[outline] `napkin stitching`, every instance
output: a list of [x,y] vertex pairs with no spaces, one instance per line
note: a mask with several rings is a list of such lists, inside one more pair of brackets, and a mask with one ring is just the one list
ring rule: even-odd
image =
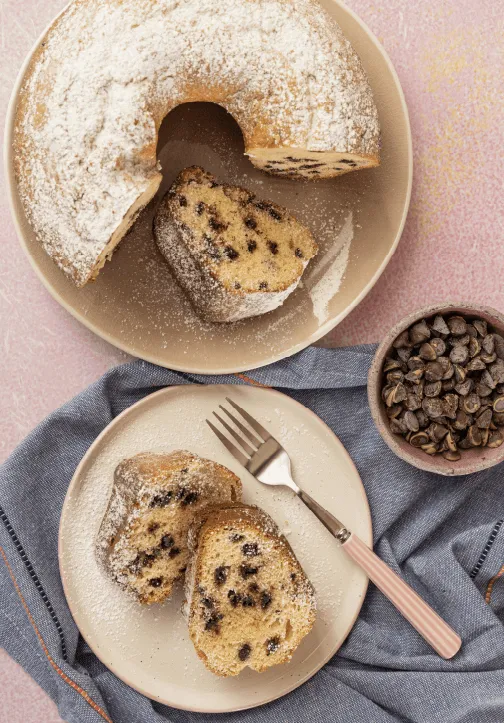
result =
[[491,598],[494,586],[497,581],[504,573],[504,564],[498,572],[498,573],[491,578],[488,583],[486,591],[485,598],[486,603],[491,604]]
[[0,517],[10,537],[26,568],[56,627],[60,639],[62,656],[64,661],[68,663],[66,644],[63,631],[60,622],[40,580],[31,563],[25,551],[23,546],[2,507],[0,505]]
[[504,522],[504,518],[497,521],[492,530],[485,546],[477,562],[473,568],[470,574],[470,579],[475,579],[487,557],[501,527]]
[[108,723],[113,723],[112,719],[108,716],[98,704],[90,697],[88,693],[64,673],[51,656],[43,638],[38,628],[27,604],[23,596],[12,569],[5,553],[4,549],[0,545],[0,555],[2,556],[16,591],[31,625],[34,630],[41,645],[43,651],[50,664],[53,668],[68,685],[78,692],[95,711]]
[[241,379],[246,382],[259,387],[271,389],[271,387],[251,378],[241,373],[236,373],[235,376]]

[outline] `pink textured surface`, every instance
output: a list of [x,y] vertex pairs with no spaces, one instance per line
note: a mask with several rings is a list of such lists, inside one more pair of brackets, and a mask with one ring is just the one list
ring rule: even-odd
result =
[[[376,5],[368,0],[351,0],[348,4],[364,19],[389,52],[402,84],[410,112],[413,135],[415,169],[412,205],[404,233],[396,254],[374,289],[353,313],[325,339],[328,346],[377,341],[394,322],[417,307],[449,298],[485,303],[504,311],[504,286],[501,279],[504,266],[503,219],[500,159],[504,150],[504,137],[500,104],[503,70],[501,42],[504,26],[500,4],[492,0],[446,0],[442,4],[435,0],[383,0]],[[0,462],[38,421],[113,366],[128,357],[94,336],[57,305],[36,278],[18,244],[3,193],[0,199],[0,219],[3,232],[0,278]],[[2,0],[0,7],[0,111],[3,121],[12,85],[22,61],[44,27],[64,5],[66,0]],[[0,722],[32,723],[60,721],[54,705],[8,656],[0,651]]]

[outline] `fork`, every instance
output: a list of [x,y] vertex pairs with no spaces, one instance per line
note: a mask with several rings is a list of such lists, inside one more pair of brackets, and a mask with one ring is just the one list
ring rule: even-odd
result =
[[[345,551],[365,572],[374,583],[439,655],[446,659],[452,658],[460,649],[462,641],[454,630],[400,577],[385,563],[356,535],[296,484],[292,477],[290,457],[280,443],[253,417],[227,396],[227,403],[240,415],[240,419],[221,404],[220,409],[235,426],[234,428],[220,415],[214,411],[214,416],[231,437],[240,445],[241,450],[208,419],[207,424],[227,449],[256,479],[264,484],[286,486],[291,489],[340,543]],[[254,434],[241,420],[246,421]]]

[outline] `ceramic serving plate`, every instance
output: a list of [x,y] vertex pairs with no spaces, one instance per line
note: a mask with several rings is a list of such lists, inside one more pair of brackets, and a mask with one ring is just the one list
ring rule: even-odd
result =
[[[182,104],[166,117],[160,132],[158,152],[165,178],[159,193],[124,240],[95,283],[78,290],[53,263],[36,240],[24,216],[13,175],[11,143],[17,98],[30,57],[21,71],[12,98],[6,125],[5,154],[11,206],[19,237],[39,277],[57,301],[95,333],[128,353],[173,369],[203,373],[235,372],[258,367],[292,354],[321,338],[345,317],[369,291],[386,266],[399,241],[408,208],[412,174],[411,138],[407,110],[399,81],[387,55],[372,33],[350,10],[336,0],[322,0],[322,4],[338,22],[360,56],[369,77],[378,108],[382,130],[382,162],[379,168],[349,174],[329,181],[303,182],[273,178],[255,169],[244,155],[241,131],[230,115],[214,104]],[[280,308],[266,315],[229,325],[205,324],[196,316],[155,247],[151,229],[156,204],[182,168],[197,163],[227,182],[242,184],[260,196],[286,206],[312,230],[321,250],[304,274],[302,286]]]
[[[62,511],[59,542],[60,570],[69,607],[81,634],[101,661],[126,683],[154,700],[179,708],[203,712],[227,712],[257,706],[285,695],[310,678],[332,657],[347,636],[361,608],[367,585],[366,576],[345,554],[334,539],[290,490],[264,487],[246,472],[216,439],[204,421],[228,395],[265,425],[290,453],[295,480],[370,545],[372,541],[370,513],[364,489],[352,460],[331,430],[309,410],[278,391],[238,386],[184,386],[166,388],[144,399],[116,418],[95,441],[78,467],[69,488]],[[121,460],[143,451],[167,452],[183,448],[226,465],[242,478],[245,502],[260,505],[276,520],[316,589],[318,611],[316,625],[297,650],[291,662],[259,674],[247,669],[235,678],[218,678],[207,670],[194,651],[181,610],[183,598],[181,586],[173,598],[162,605],[141,606],[107,577],[95,558],[94,543],[110,493],[114,469]]]

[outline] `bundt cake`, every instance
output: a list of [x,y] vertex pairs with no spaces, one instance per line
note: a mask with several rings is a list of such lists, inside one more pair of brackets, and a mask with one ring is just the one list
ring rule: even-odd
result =
[[97,539],[97,554],[111,577],[144,604],[158,603],[170,596],[174,582],[183,576],[188,562],[187,536],[189,527],[196,513],[206,505],[233,501],[241,499],[241,482],[230,470],[214,462],[185,451],[176,451],[169,454],[142,453],[123,461],[116,468],[110,500]]
[[258,200],[255,195],[242,188],[219,183],[213,175],[198,167],[183,170],[161,203],[154,222],[154,235],[160,251],[169,263],[177,279],[188,295],[196,311],[207,321],[228,322],[265,313],[281,305],[290,293],[295,289],[308,262],[318,250],[309,230],[304,227],[284,208],[270,202]]
[[287,541],[271,518],[259,508],[243,505],[224,506],[205,509],[199,514],[189,531],[189,545],[191,557],[186,576],[186,609],[190,636],[198,655],[210,670],[220,676],[236,676],[247,666],[259,672],[290,659],[304,636],[311,630],[316,617],[314,591]]
[[242,129],[246,152],[254,166],[282,177],[325,178],[379,164],[379,127],[375,103],[360,60],[334,20],[313,0],[74,0],[56,19],[32,57],[19,94],[15,120],[13,158],[19,193],[26,215],[45,250],[79,287],[94,278],[144,206],[156,193],[162,177],[156,156],[157,134],[163,118],[177,105],[194,101],[217,102],[231,113]]

